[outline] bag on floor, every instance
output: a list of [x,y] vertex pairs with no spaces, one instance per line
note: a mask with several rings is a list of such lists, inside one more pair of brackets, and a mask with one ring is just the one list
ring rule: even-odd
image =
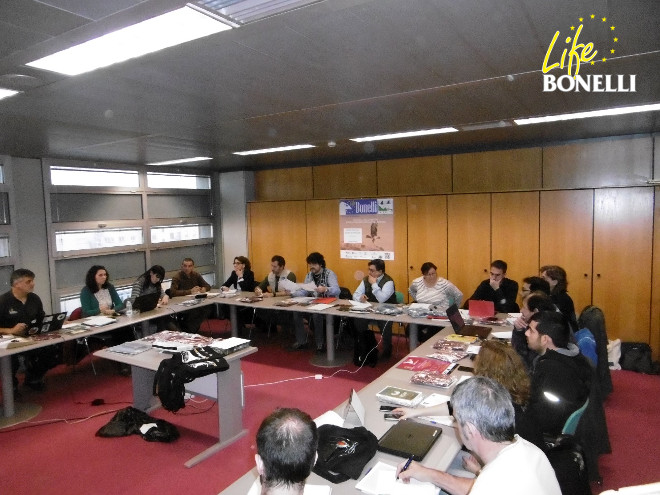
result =
[[364,427],[348,428],[328,424],[318,427],[318,458],[312,472],[334,483],[340,483],[349,479],[358,479],[364,467],[373,457],[377,451],[378,443],[376,436]]
[[105,425],[96,432],[96,436],[103,437],[118,437],[139,434],[144,439],[148,441],[169,442],[176,440],[179,436],[179,432],[175,426],[165,420],[153,418],[144,412],[132,407],[129,407],[117,412],[110,422]]
[[647,343],[633,342],[623,342],[621,345],[621,357],[620,362],[622,369],[649,374],[657,374],[652,361],[652,353],[651,348]]
[[581,495],[592,495],[584,452],[582,448],[572,435],[561,435],[556,441],[554,445],[546,453],[548,459],[554,470],[561,489],[562,494]]
[[368,330],[363,332],[356,332],[355,335],[354,352],[353,363],[357,366],[367,365],[371,367],[375,367],[378,360],[378,350],[377,348],[378,344],[372,331]]

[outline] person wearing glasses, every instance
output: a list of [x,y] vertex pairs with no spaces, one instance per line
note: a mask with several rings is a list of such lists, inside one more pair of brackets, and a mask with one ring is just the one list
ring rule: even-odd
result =
[[[395,284],[392,278],[385,273],[385,262],[381,259],[375,259],[368,262],[368,274],[360,283],[353,295],[353,300],[360,302],[389,303],[396,304]],[[381,320],[377,320],[376,322],[382,334],[382,351],[381,358],[385,360],[390,358],[392,353],[392,333],[391,322]],[[354,325],[357,335],[368,331],[369,320],[360,318],[354,318]]]
[[234,258],[233,265],[233,270],[230,276],[224,283],[221,288],[222,291],[227,291],[233,289],[249,292],[253,291],[255,287],[255,283],[254,274],[251,269],[251,265],[249,259],[243,256],[238,256]]
[[[507,263],[501,260],[494,260],[490,266],[490,277],[479,285],[472,296],[468,300],[478,300],[491,301],[494,303],[496,312],[510,313],[519,311],[519,307],[516,301],[518,290],[518,283],[513,280],[506,278],[507,267]],[[467,308],[467,301],[465,306]]]

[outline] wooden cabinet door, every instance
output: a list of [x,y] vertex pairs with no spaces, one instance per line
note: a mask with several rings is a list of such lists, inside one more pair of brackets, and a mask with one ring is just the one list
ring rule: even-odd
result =
[[491,194],[486,194],[448,195],[448,279],[453,283],[464,293],[464,302],[472,295],[479,283],[489,277],[490,255],[491,249],[490,240],[491,224],[490,220]]
[[437,272],[440,277],[447,278],[447,196],[415,196],[407,198],[408,246],[408,288],[414,278],[421,276],[421,265],[426,262],[431,261],[438,267]]
[[566,269],[568,281],[568,293],[572,297],[577,314],[587,305],[591,304],[591,297],[593,213],[593,190],[564,190],[562,191],[542,191],[540,198],[540,222],[539,267],[545,265],[558,265]]
[[[492,260],[500,259],[508,263],[507,277],[517,282],[522,287],[522,279],[528,276],[537,275],[539,266],[539,192],[514,192],[512,193],[498,193],[492,195],[492,218],[491,235],[492,241],[491,256]],[[522,303],[518,295],[518,305]]]
[[609,339],[619,338],[623,341],[650,342],[650,314],[649,309],[651,302],[653,225],[654,189],[641,187],[634,188],[599,189],[595,191],[594,214],[593,302],[604,311]]
[[306,234],[305,201],[284,201],[282,202],[261,202],[248,204],[248,217],[249,221],[248,234],[249,257],[256,280],[260,282],[270,271],[270,261],[273,255],[278,254],[285,258],[287,268],[295,273],[298,278],[304,277],[307,271],[305,260],[307,256],[305,238]]

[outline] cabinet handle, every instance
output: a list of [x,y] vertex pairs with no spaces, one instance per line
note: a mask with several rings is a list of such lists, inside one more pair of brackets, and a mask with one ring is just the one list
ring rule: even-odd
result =
[[588,274],[586,272],[584,275],[585,278],[588,278]]
[[597,278],[600,278],[601,276],[602,275],[598,273],[597,276]]

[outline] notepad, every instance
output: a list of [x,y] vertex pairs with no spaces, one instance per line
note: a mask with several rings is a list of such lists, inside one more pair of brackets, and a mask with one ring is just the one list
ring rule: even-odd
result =
[[413,478],[410,479],[410,483],[406,484],[396,479],[396,467],[385,463],[379,460],[368,473],[356,484],[356,488],[364,493],[371,495],[437,495],[439,492],[439,488],[432,484],[427,482],[422,482]]

